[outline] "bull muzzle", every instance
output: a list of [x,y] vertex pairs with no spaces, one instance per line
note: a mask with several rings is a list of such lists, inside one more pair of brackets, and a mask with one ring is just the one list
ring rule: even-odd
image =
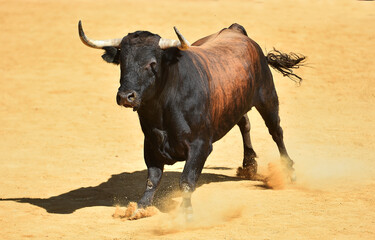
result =
[[124,91],[120,91],[117,93],[116,100],[118,105],[130,108],[134,108],[132,109],[135,110],[139,107],[139,102],[137,98],[137,95],[135,91],[130,91],[122,92]]

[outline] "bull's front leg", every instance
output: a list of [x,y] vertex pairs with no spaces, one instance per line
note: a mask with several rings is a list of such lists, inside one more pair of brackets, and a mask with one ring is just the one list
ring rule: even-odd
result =
[[141,208],[145,208],[151,205],[156,191],[161,179],[163,172],[163,168],[161,167],[155,167],[153,166],[148,168],[148,177],[146,183],[146,189],[142,197],[138,202],[138,207]]
[[144,145],[144,156],[145,160],[148,170],[148,177],[146,183],[146,188],[144,193],[142,197],[138,202],[138,207],[141,208],[145,208],[151,205],[156,191],[162,177],[164,166],[164,164],[156,158],[157,157],[153,154],[153,150],[150,144],[147,140],[145,140]]
[[129,204],[125,212],[121,212],[117,214],[115,212],[114,217],[126,218],[130,220],[133,220],[141,218],[153,216],[157,213],[157,209],[154,207],[149,207],[152,203],[155,193],[160,181],[162,175],[163,167],[149,166],[148,169],[148,177],[146,183],[146,189],[142,198],[138,202],[137,204],[133,203],[129,203]]
[[208,155],[212,152],[212,144],[209,142],[201,139],[197,139],[190,144],[189,154],[187,159],[181,176],[180,183],[180,188],[182,192],[182,201],[181,208],[185,215],[186,220],[188,221],[192,220],[193,216],[193,211],[191,201],[191,195],[195,190],[197,181],[201,173]]
[[164,165],[156,156],[150,143],[145,139],[144,150],[144,156],[145,160],[148,170],[148,177],[146,181],[146,188],[144,193],[141,199],[136,204],[130,202],[125,212],[115,213],[114,215],[115,217],[126,218],[130,220],[133,220],[146,217],[149,217],[157,213],[157,208],[151,207],[155,193],[162,177]]

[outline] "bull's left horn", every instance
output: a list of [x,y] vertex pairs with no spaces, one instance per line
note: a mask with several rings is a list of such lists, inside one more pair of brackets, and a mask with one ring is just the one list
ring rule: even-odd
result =
[[190,44],[180,33],[176,27],[174,27],[174,29],[180,41],[178,40],[165,39],[161,38],[159,41],[159,45],[161,49],[166,49],[172,47],[177,47],[182,50],[186,50],[190,45]]
[[180,41],[181,45],[178,47],[183,50],[184,50],[190,47],[190,44],[185,38],[174,25],[174,29],[176,33],[176,34],[178,37]]
[[92,40],[86,37],[82,27],[81,20],[80,20],[78,24],[79,35],[82,42],[86,45],[90,47],[100,49],[104,47],[108,47],[112,46],[113,47],[119,47],[122,40],[122,38],[115,39],[101,40]]

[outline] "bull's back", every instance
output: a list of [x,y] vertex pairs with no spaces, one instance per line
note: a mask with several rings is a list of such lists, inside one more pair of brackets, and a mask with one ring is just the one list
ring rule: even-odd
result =
[[243,34],[230,29],[225,29],[197,47],[191,47],[190,51],[196,55],[196,59],[203,65],[207,72],[207,76],[210,96],[209,99],[210,118],[213,130],[213,141],[216,141],[223,137],[234,125],[236,125],[242,116],[251,109],[253,96],[255,91],[255,80],[260,77],[260,60],[259,47],[255,45],[253,41]]

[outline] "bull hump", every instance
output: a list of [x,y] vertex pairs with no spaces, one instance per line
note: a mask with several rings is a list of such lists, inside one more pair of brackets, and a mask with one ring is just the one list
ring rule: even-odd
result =
[[228,28],[231,29],[238,31],[247,36],[248,36],[246,31],[244,27],[242,25],[235,23],[234,23]]

